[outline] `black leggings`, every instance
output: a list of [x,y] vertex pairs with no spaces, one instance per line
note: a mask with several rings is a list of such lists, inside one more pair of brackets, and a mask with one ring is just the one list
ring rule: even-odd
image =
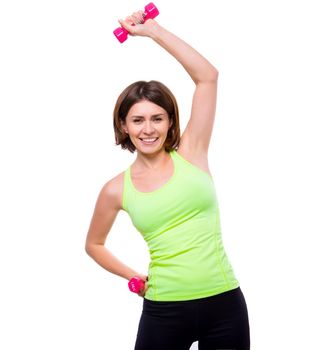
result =
[[245,299],[239,286],[238,288],[216,295],[200,299],[181,301],[153,301],[143,298],[143,308],[139,323],[138,332],[134,350],[189,350],[193,342],[198,341],[198,350],[250,350],[250,335],[248,315]]

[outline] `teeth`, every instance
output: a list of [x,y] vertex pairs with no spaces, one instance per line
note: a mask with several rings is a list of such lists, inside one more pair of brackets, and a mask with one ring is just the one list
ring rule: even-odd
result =
[[145,139],[141,139],[149,142],[155,141],[156,139],[157,138],[147,139],[143,138]]

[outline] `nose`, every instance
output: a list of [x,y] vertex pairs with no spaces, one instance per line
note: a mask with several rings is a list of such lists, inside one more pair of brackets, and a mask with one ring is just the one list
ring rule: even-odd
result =
[[151,134],[154,130],[153,126],[151,121],[147,121],[145,124],[144,129],[144,133],[149,134]]

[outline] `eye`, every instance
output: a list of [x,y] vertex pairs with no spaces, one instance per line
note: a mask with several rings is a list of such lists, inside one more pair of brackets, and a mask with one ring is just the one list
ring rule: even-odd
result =
[[[134,119],[133,121],[134,123],[138,123],[141,122],[141,119]],[[160,117],[156,118],[155,117],[155,121],[160,121],[164,120]]]

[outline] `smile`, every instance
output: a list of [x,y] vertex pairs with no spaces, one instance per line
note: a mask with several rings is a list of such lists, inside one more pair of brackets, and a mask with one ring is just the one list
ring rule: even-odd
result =
[[140,137],[140,139],[142,142],[143,143],[147,145],[150,145],[155,143],[158,139],[159,138],[145,138],[141,139]]

